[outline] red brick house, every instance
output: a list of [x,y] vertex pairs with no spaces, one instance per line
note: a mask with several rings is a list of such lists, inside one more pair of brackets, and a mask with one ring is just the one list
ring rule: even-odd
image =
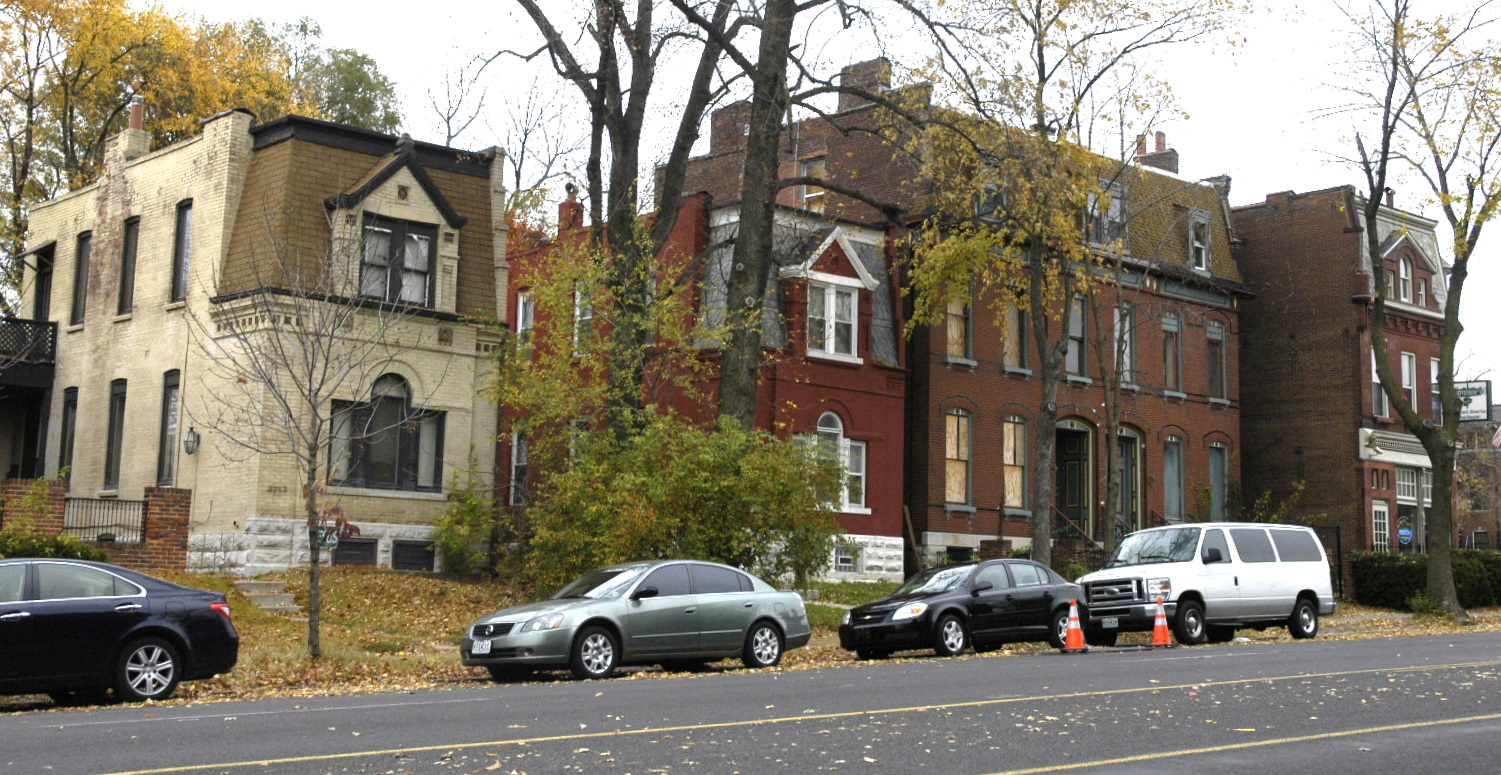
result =
[[[1057,436],[1059,524],[1096,541],[1106,537],[1112,514],[1126,530],[1164,521],[1227,517],[1239,461],[1239,306],[1247,295],[1234,259],[1226,198],[1229,181],[1195,182],[1176,175],[1177,155],[1161,141],[1155,153],[1142,152],[1125,176],[1131,183],[1119,198],[1128,254],[1091,313],[1103,310],[1099,328],[1091,315],[1080,327],[1073,368],[1059,394],[1060,427]],[[967,306],[957,304],[944,327],[918,327],[904,346],[907,379],[905,497],[910,517],[905,540],[929,561],[967,558],[998,538],[1020,547],[1031,541],[1030,429],[1042,402],[1035,347],[1019,325],[998,326],[991,315],[987,289]],[[782,177],[818,176],[918,215],[927,197],[913,159],[872,132],[882,119],[874,104],[843,94],[834,114],[789,125],[782,141]],[[692,161],[686,185],[726,202],[738,197],[748,107],[735,103],[713,114],[709,153]],[[1125,340],[1130,378],[1122,396],[1124,423],[1120,439],[1108,440],[1100,407],[1105,399],[1094,350]],[[881,210],[812,185],[784,188],[778,202],[811,212],[883,223]],[[878,59],[844,68],[841,81],[875,92],[891,91],[888,64]],[[1119,504],[1103,504],[1109,461],[1121,467],[1126,485]],[[924,86],[907,86],[903,97],[924,97]]]
[[[798,435],[819,439],[843,463],[849,482],[835,505],[848,542],[835,553],[834,572],[842,579],[899,580],[902,576],[902,477],[905,379],[901,364],[899,305],[885,231],[855,222],[819,216],[788,208],[776,214],[776,268],[764,298],[763,348],[766,355],[756,425],[783,437]],[[689,289],[696,315],[711,321],[723,319],[726,283],[733,249],[726,241],[738,227],[738,207],[715,207],[706,194],[686,197],[663,257],[670,263],[678,256],[706,256]],[[580,203],[569,201],[560,206],[560,238],[535,249],[512,254],[511,330],[525,331],[540,323],[529,285],[546,253],[585,236]],[[668,388],[656,397],[684,415],[709,422],[717,413],[711,403],[718,390],[716,378],[698,383],[694,396]],[[525,505],[524,488],[531,473],[524,438],[504,439],[512,465],[510,499],[513,506]],[[715,359],[711,342],[704,341],[702,358]]]
[[[1297,511],[1327,514],[1346,557],[1357,550],[1404,551],[1423,549],[1423,508],[1431,502],[1431,466],[1422,445],[1405,428],[1383,393],[1374,371],[1374,357],[1385,358],[1421,417],[1442,424],[1434,386],[1443,326],[1445,281],[1433,222],[1387,204],[1380,209],[1381,255],[1370,257],[1361,216],[1365,204],[1350,186],[1305,193],[1284,192],[1268,195],[1264,202],[1233,209],[1234,226],[1243,240],[1239,263],[1257,297],[1245,304],[1242,352],[1245,395],[1242,414],[1245,447],[1244,482],[1248,496],[1269,490],[1277,499],[1289,496],[1296,481],[1307,484]],[[1370,323],[1378,282],[1386,294],[1386,349],[1374,348]]]

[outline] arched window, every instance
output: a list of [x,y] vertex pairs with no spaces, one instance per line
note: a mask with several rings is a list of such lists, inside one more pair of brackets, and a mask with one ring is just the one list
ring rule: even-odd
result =
[[370,400],[365,402],[335,402],[332,424],[330,466],[333,482],[340,485],[399,490],[434,491],[440,489],[441,459],[444,413],[417,409],[412,406],[409,385],[400,376],[388,374],[376,380],[372,387]]
[[1413,265],[1410,258],[1405,257],[1398,259],[1398,296],[1401,301],[1412,302],[1413,274]]
[[862,510],[866,507],[866,442],[848,439],[845,435],[844,424],[840,417],[833,412],[826,412],[818,419],[817,430],[820,456],[838,462],[843,472],[843,486],[834,499],[834,506],[841,511]]

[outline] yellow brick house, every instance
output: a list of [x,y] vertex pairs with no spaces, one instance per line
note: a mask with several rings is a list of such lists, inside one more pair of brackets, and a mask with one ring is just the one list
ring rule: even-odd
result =
[[[304,564],[308,555],[300,467],[276,434],[312,415],[295,391],[277,392],[324,345],[338,350],[344,368],[328,369],[326,419],[321,424],[319,497],[350,525],[332,560],[433,570],[432,528],[455,481],[486,489],[494,484],[497,407],[486,390],[499,337],[488,321],[504,320],[508,270],[501,150],[470,152],[296,116],[259,124],[247,111],[230,111],[205,120],[200,135],[151,152],[140,106],[133,106],[131,127],[109,141],[101,180],[32,208],[26,280],[27,317],[56,324],[55,377],[33,441],[42,473],[68,472],[69,505],[137,500],[148,486],[177,487],[193,491],[187,567],[252,574]],[[280,362],[244,362],[271,352]],[[302,351],[284,352],[288,343],[305,343]]]

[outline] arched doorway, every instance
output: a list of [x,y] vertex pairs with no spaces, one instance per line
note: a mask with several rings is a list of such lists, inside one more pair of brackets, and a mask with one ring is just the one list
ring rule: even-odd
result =
[[1057,426],[1055,447],[1056,473],[1056,508],[1068,521],[1056,527],[1054,536],[1066,539],[1091,539],[1094,533],[1091,507],[1093,478],[1091,432],[1089,426],[1074,420],[1061,420]]

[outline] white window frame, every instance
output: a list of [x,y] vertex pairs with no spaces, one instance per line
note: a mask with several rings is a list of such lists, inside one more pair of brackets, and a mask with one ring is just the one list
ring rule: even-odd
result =
[[1401,384],[1402,395],[1410,407],[1416,410],[1416,355],[1408,352],[1400,352]]
[[1373,393],[1373,415],[1380,418],[1390,418],[1390,405],[1381,383],[1376,360],[1378,356],[1376,350],[1372,348],[1371,366]]
[[516,338],[518,346],[518,350],[525,351],[530,348],[535,322],[536,301],[530,290],[517,292]]
[[1398,502],[1414,504],[1418,503],[1418,469],[1407,467],[1397,467],[1396,493]]
[[[805,183],[799,188],[799,204],[807,211],[820,214],[824,212],[826,197],[826,190],[822,187]],[[802,160],[799,164],[799,175],[803,177],[827,177],[827,158],[823,156]]]
[[844,420],[833,412],[824,412],[818,419],[815,435],[818,453],[826,459],[832,459],[841,466],[841,481],[839,492],[832,505],[841,513],[868,514],[872,512],[867,506],[868,488],[868,444],[864,441],[851,439],[846,435]]
[[[807,353],[812,357],[855,363],[862,363],[859,348],[860,291],[866,286],[860,280],[841,276],[810,272],[808,286],[807,333]],[[840,325],[849,326],[849,352],[841,352],[835,348]],[[849,320],[838,320],[837,315],[839,298],[846,293],[849,299]],[[824,313],[824,318],[814,318],[814,297],[821,294]],[[821,345],[815,346],[814,327],[822,328]]]
[[1384,552],[1390,551],[1390,507],[1388,502],[1383,499],[1372,500],[1372,545],[1373,551]]
[[1397,260],[1398,270],[1398,280],[1397,289],[1398,297],[1401,301],[1410,303],[1412,299],[1413,281],[1413,265],[1411,259],[1406,257],[1402,257]]
[[528,500],[526,496],[526,480],[529,470],[529,450],[526,437],[518,432],[512,434],[508,503],[512,506],[528,506]]
[[1430,358],[1430,397],[1432,420],[1436,426],[1442,426],[1444,423],[1442,401],[1439,387],[1440,375],[1440,358]]
[[580,286],[575,289],[574,297],[573,328],[572,342],[575,355],[582,355],[587,344],[586,338],[588,333],[593,331],[594,309],[585,289]]
[[1414,305],[1427,308],[1427,280],[1419,278],[1415,282],[1415,292]]
[[1188,239],[1189,261],[1191,269],[1207,273],[1211,267],[1210,245],[1211,235],[1209,216],[1205,213],[1195,212],[1189,218]]

